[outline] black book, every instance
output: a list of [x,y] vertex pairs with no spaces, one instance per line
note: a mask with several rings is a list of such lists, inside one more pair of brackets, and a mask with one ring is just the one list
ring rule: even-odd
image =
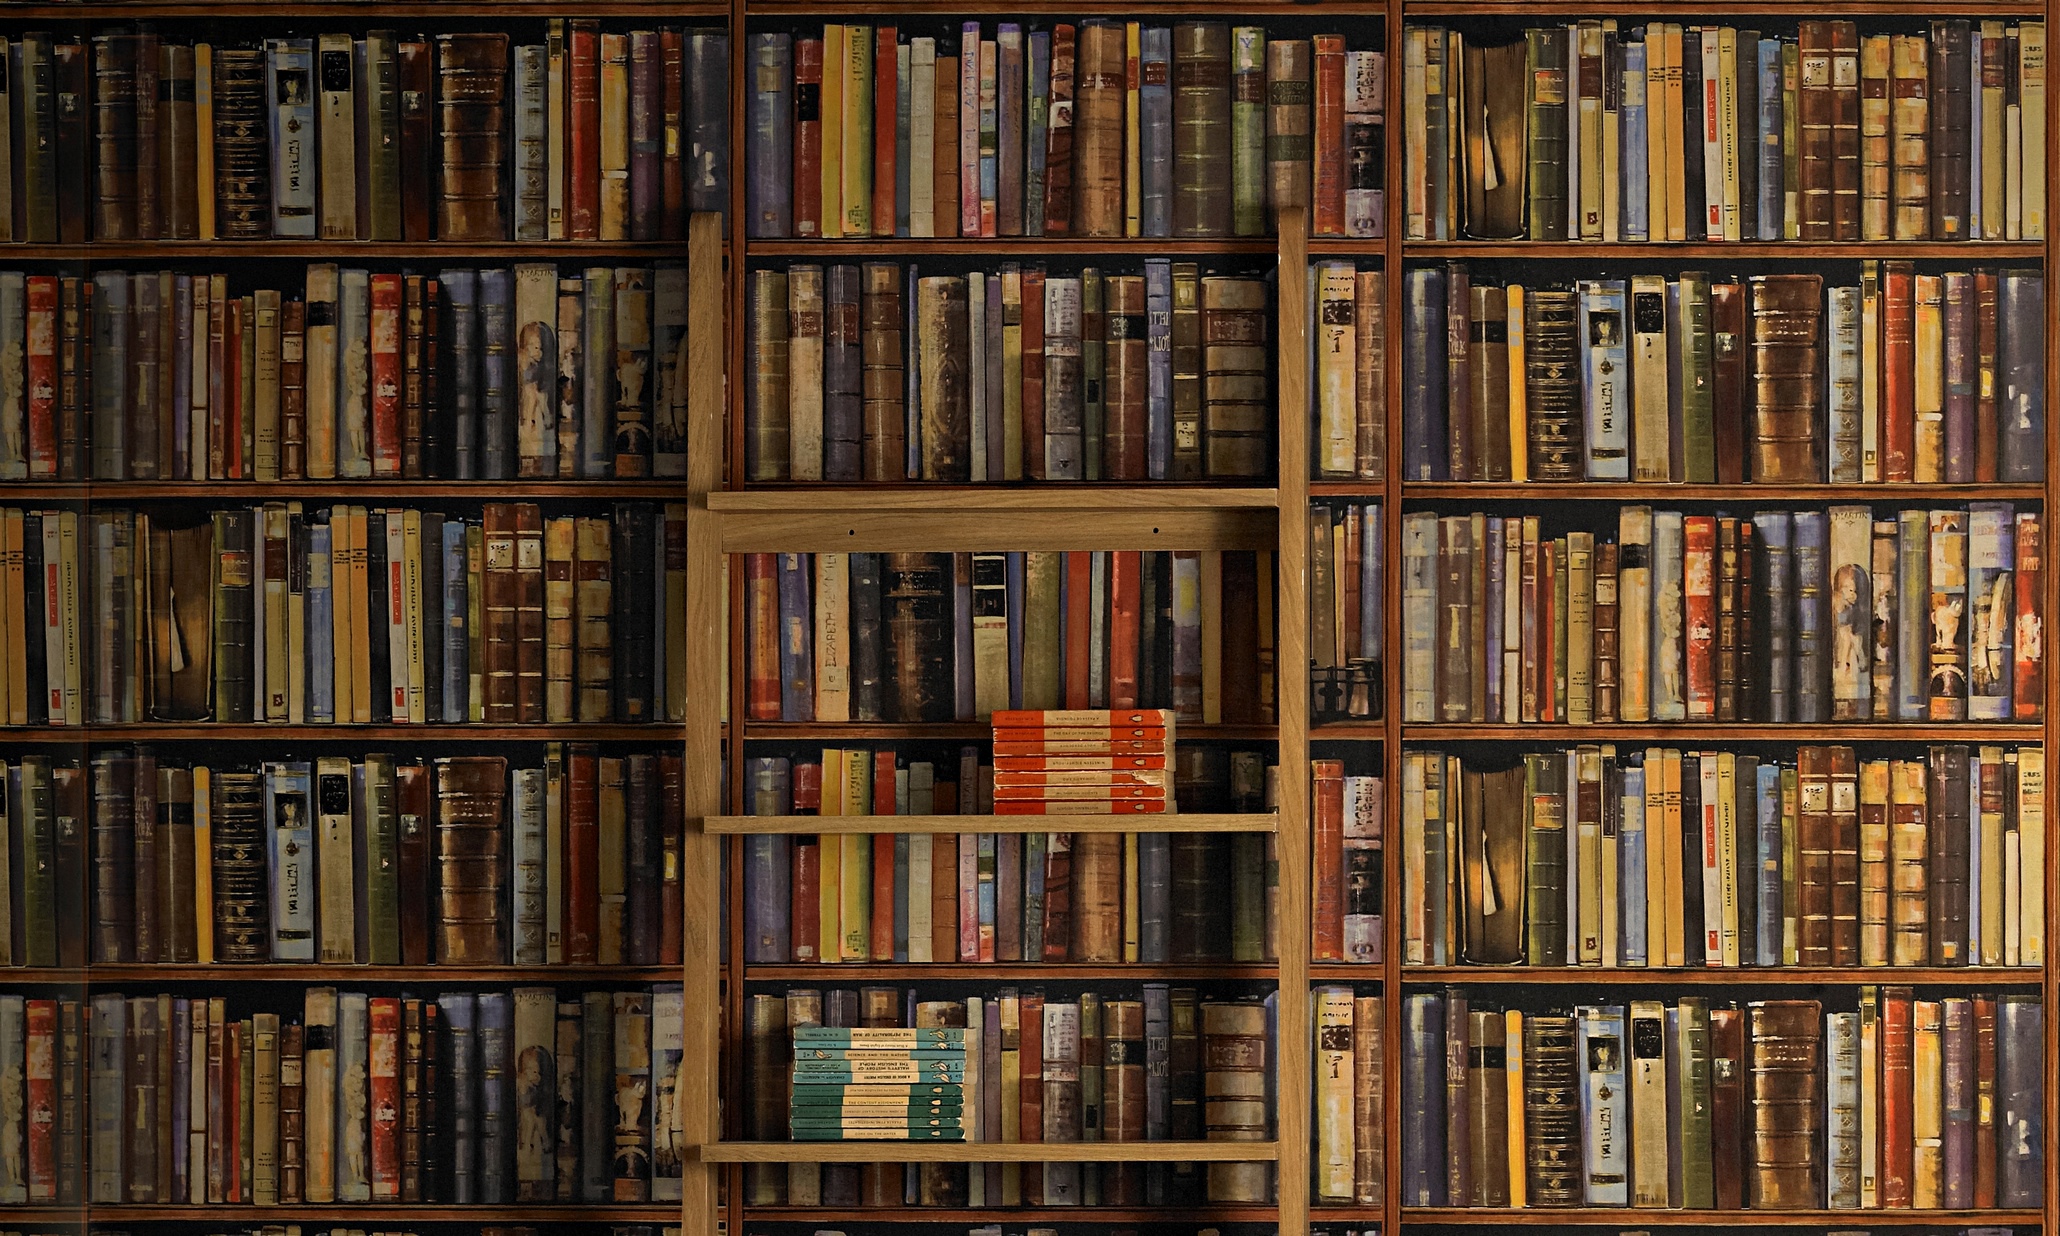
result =
[[885,720],[884,704],[885,656],[882,622],[882,559],[880,554],[855,552],[849,558],[849,583],[852,626],[852,680],[851,716],[855,721],[875,722]]
[[390,637],[387,617],[389,591],[386,543],[386,512],[374,509],[368,512],[366,525],[367,595],[366,614],[370,616],[369,633],[371,696],[371,721],[377,725],[393,721],[391,690]]
[[642,723],[652,721],[653,672],[655,651],[653,644],[654,574],[655,537],[652,505],[641,503],[618,503],[614,507],[612,580],[615,645],[613,661],[613,718],[620,723]]

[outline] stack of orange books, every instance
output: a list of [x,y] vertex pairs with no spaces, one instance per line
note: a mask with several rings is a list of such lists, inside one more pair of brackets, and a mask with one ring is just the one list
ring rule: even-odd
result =
[[994,813],[1005,815],[1156,814],[1174,811],[1172,780],[1175,714],[1167,709],[998,710],[994,714]]

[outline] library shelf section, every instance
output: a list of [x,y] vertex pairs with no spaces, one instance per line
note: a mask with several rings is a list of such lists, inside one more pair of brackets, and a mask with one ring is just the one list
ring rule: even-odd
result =
[[1247,238],[1196,240],[1161,237],[1081,237],[1015,236],[995,238],[915,238],[751,239],[745,243],[750,257],[961,256],[1012,254],[1066,259],[1086,257],[1131,255],[1188,258],[1272,255],[1276,246],[1272,240]]
[[[1582,984],[1588,987],[1668,986],[1685,987],[1709,984],[1744,987],[1869,985],[2036,986],[2043,983],[2042,967],[1748,967],[1698,968],[1463,966],[1403,966],[1400,979],[1404,984],[1487,986],[1546,986]],[[1353,971],[1374,968],[1345,965],[1312,965],[1312,978],[1345,980],[1359,977]]]
[[[1480,1208],[1402,1208],[1400,1212],[1403,1223],[1476,1225],[1485,1223],[1531,1227],[1590,1226],[1627,1228],[1650,1226],[1708,1226],[1712,1228],[1858,1226],[1949,1228],[1956,1225],[2040,1224],[2044,1212],[2034,1209],[1963,1211],[1899,1209],[1721,1210],[1655,1209],[1619,1207],[1496,1209]],[[1357,1213],[1377,1218],[1379,1209],[1312,1207],[1312,1218],[1337,1219]]]
[[[1203,505],[1099,508],[1074,500],[1063,484],[1044,487],[1051,492],[1042,504],[983,506],[976,499],[958,507],[931,496],[927,505],[861,510],[837,509],[828,497],[814,509],[737,510],[721,512],[721,552],[730,553],[898,552],[917,547],[926,552],[962,552],[1214,549],[1273,552],[1279,543],[1275,507]],[[981,515],[998,522],[989,527]]]
[[281,982],[286,983],[372,983],[499,984],[515,982],[548,982],[569,985],[673,982],[679,977],[678,966],[550,965],[483,966],[252,963],[247,964],[125,963],[94,963],[82,968],[0,967],[0,983],[44,986],[91,982],[97,986],[176,982],[221,983]]
[[305,258],[333,261],[475,259],[618,258],[647,260],[678,257],[684,247],[679,241],[579,240],[491,241],[431,241],[317,240],[255,238],[223,240],[190,240],[170,239],[146,241],[24,242],[0,244],[0,255],[11,261],[77,261],[120,262],[178,260],[262,260]]
[[[1274,1206],[1221,1204],[1204,1207],[1135,1207],[1085,1206],[1062,1208],[1059,1214],[1067,1221],[1092,1221],[1098,1223],[1194,1223],[1204,1225],[1223,1223],[1273,1223],[1279,1214]],[[1014,1224],[1027,1217],[1023,1208],[885,1207],[865,1207],[850,1216],[868,1223],[927,1223]],[[823,1207],[753,1206],[749,1209],[756,1220],[767,1223],[784,1222],[818,1225],[825,1218]]]
[[168,742],[325,741],[361,743],[422,740],[470,743],[531,742],[646,742],[672,739],[675,730],[666,724],[536,723],[509,726],[463,723],[389,725],[325,724],[320,725],[195,723],[191,724],[127,723],[12,729],[7,740],[13,743],[57,745],[116,742]]
[[1578,740],[1663,743],[1696,742],[1778,742],[1782,743],[1865,742],[1933,743],[1942,742],[2037,742],[2045,735],[2042,723],[1997,723],[1963,722],[1935,724],[1858,721],[1835,723],[1789,723],[1667,722],[1648,724],[1562,724],[1556,723],[1404,724],[1402,737],[1409,742],[1478,742]]
[[1278,1160],[1280,1147],[1278,1142],[1194,1141],[1067,1142],[819,1141],[779,1142],[723,1141],[703,1145],[695,1152],[703,1163],[789,1162],[794,1163],[946,1162],[951,1163],[1026,1162],[1257,1162]]
[[988,981],[1046,981],[1058,983],[1105,981],[1274,981],[1278,972],[1277,964],[1217,963],[1188,965],[1141,962],[1116,964],[1045,963],[933,963],[889,964],[851,962],[811,964],[747,965],[745,978],[750,982],[812,982],[851,971],[873,982]]
[[[1520,501],[1613,500],[1623,503],[1694,501],[1745,505],[1761,503],[1864,501],[1885,506],[1900,503],[1943,501],[1998,501],[2043,502],[2046,488],[2040,484],[1963,483],[1827,484],[1723,484],[1591,482],[1404,482],[1402,492],[1406,500]],[[1311,483],[1311,496],[1377,496],[1382,488],[1364,481]]]
[[[992,727],[984,724],[949,722],[927,723],[851,723],[754,721],[745,723],[742,737],[747,741],[789,742],[828,739],[871,741],[984,741],[992,739]],[[1279,730],[1275,725],[1181,722],[1177,728],[1180,740],[1247,741],[1277,741]],[[992,828],[973,831],[996,831]]]
[[[452,499],[475,502],[500,501],[508,497],[510,482],[339,478],[272,482],[240,481],[114,481],[0,482],[0,500],[117,503],[241,502],[254,499],[303,500],[347,496],[356,502]],[[678,498],[682,493],[679,480],[559,481],[521,480],[524,501],[603,501]]]
[[76,1223],[89,1213],[93,1222],[202,1222],[242,1220],[257,1225],[297,1219],[324,1224],[345,1219],[361,1222],[454,1222],[491,1224],[535,1222],[541,1215],[551,1222],[611,1222],[648,1224],[676,1219],[680,1210],[676,1203],[624,1204],[549,1203],[514,1206],[467,1204],[425,1204],[297,1203],[281,1205],[123,1205],[100,1203],[6,1208],[10,1222]]
[[719,834],[922,833],[995,833],[1094,832],[1267,833],[1277,831],[1280,817],[1275,813],[1165,813],[1157,814],[804,816],[716,815],[703,818],[703,831]]
[[[1574,260],[1657,258],[1662,260],[1693,259],[1767,261],[1814,261],[1830,259],[1963,259],[1977,261],[2039,261],[2045,253],[2043,241],[1987,241],[1701,242],[1419,241],[1403,241],[1404,253],[1411,258]],[[1355,251],[1334,242],[1311,242],[1311,254],[1328,254],[1335,247],[1341,255]]]
[[943,500],[963,519],[985,512],[1079,515],[1088,511],[1271,510],[1279,506],[1277,488],[1235,488],[1153,482],[1119,486],[1077,485],[1064,482],[1048,482],[1015,488],[985,484],[957,485],[914,483],[898,486],[839,487],[786,484],[708,495],[709,509],[731,517],[754,514],[803,514],[830,510],[855,513],[891,511],[935,511]]

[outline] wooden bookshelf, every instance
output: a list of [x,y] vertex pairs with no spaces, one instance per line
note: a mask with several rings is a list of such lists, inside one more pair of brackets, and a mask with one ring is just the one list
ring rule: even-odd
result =
[[893,831],[910,833],[1049,832],[1056,821],[1072,832],[1218,832],[1227,833],[1279,831],[1279,815],[1271,813],[1236,814],[1168,813],[1160,814],[1007,815],[785,816],[733,815],[704,817],[703,829],[716,834],[871,833],[880,831],[879,822],[884,818],[893,820]]
[[[281,482],[230,481],[214,482],[164,481],[68,481],[9,483],[0,489],[8,501],[56,501],[134,504],[160,502],[240,502],[254,500],[350,501],[359,504],[374,500],[419,501],[429,500],[498,501],[506,497],[510,482],[337,478]],[[520,482],[525,501],[593,501],[678,499],[684,482],[676,480],[570,481],[546,479]]]
[[[1942,259],[1971,262],[2019,260],[2039,261],[2045,248],[2038,242],[1786,242],[1542,242],[1404,241],[1402,254],[1409,259],[1526,260],[1605,260],[1634,262],[1642,256],[1663,264],[1686,259],[1718,261],[1763,262],[1787,260]],[[1726,7],[1726,15],[1738,9]]]
[[[1406,984],[1451,984],[1471,986],[1546,986],[1577,985],[1587,988],[1654,986],[1817,987],[1870,984],[1945,985],[1972,990],[1993,987],[2019,988],[2043,983],[2041,967],[1714,967],[1686,968],[1463,966],[1403,966],[1400,980]],[[1350,978],[1349,971],[1371,967],[1325,966],[1325,977]]]
[[[1991,1225],[2040,1224],[2045,1216],[2042,1210],[1918,1210],[1912,1209],[1702,1210],[1603,1207],[1597,1208],[1536,1208],[1509,1210],[1482,1208],[1400,1208],[1402,1223],[1472,1226],[1484,1223],[1530,1227],[1588,1226],[1614,1228],[1654,1226],[1700,1226],[1717,1230],[1750,1227],[1819,1227],[1828,1224],[1840,1227],[1952,1227],[1960,1225]],[[1325,1217],[1366,1213],[1344,1208],[1315,1212]]]
[[881,1161],[969,1163],[1006,1162],[1242,1162],[1273,1161],[1280,1158],[1280,1143],[1209,1141],[1067,1142],[849,1142],[765,1142],[727,1141],[700,1146],[699,1158],[706,1163],[794,1162],[870,1162]]

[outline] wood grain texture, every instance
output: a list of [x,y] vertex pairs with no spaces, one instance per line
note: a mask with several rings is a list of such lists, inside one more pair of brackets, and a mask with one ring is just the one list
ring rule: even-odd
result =
[[1233,488],[1186,485],[1144,484],[1121,486],[1054,484],[1006,488],[988,485],[796,486],[765,487],[710,495],[709,509],[726,514],[820,513],[827,512],[936,511],[941,501],[950,501],[952,514],[968,520],[990,512],[1056,514],[1077,518],[1103,511],[1273,510],[1278,504],[1278,490],[1270,488]]
[[1276,831],[1284,814],[1167,814],[1155,815],[1115,814],[1085,815],[969,815],[814,816],[715,815],[704,818],[703,827],[712,834],[984,833],[1077,832],[1154,832],[1227,833]]
[[958,1162],[1259,1162],[1279,1159],[1280,1142],[938,1142],[731,1142],[704,1145],[699,1152],[704,1162]]

